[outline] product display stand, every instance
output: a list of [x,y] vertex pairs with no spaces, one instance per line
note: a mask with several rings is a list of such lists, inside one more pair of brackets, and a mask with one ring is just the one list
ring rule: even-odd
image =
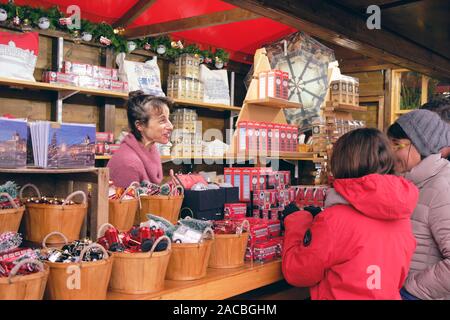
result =
[[[261,72],[270,71],[271,67],[265,49],[261,48],[256,51],[254,59],[254,73],[241,110],[238,117],[237,122],[244,121],[269,122],[279,124],[287,124],[287,122],[283,109],[288,108],[302,108],[301,104],[295,103],[282,99],[269,97],[264,99],[258,99],[258,80],[257,75]],[[238,144],[238,133],[235,129],[232,140],[230,150],[227,156],[240,160],[247,158],[257,158],[258,163],[265,158],[306,158],[311,156],[307,153],[289,152],[273,152],[270,154],[262,154],[257,150],[249,150],[239,151]]]
[[[92,240],[97,238],[97,231],[100,226],[108,221],[108,198],[109,176],[109,169],[105,168],[56,169],[20,168],[22,169],[8,169],[0,168],[0,185],[9,180],[15,181],[20,186],[31,183],[37,186],[41,192],[42,196],[48,196],[65,197],[75,191],[81,190],[85,192],[88,197],[88,214],[81,231],[81,237],[89,236]],[[32,189],[24,191],[24,196],[35,196]]]

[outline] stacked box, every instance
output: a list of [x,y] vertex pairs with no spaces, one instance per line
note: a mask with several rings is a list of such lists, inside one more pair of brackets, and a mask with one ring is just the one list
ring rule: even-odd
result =
[[283,99],[288,100],[289,98],[289,73],[278,70],[269,70],[271,71],[262,72],[258,74],[258,99],[264,99],[268,97]]
[[202,156],[203,151],[202,142],[202,132],[201,123],[198,119],[197,113],[193,110],[184,108],[175,110],[171,115],[171,121],[174,127],[174,131],[172,132],[171,141],[173,144],[172,155],[181,158],[189,158],[193,156]]

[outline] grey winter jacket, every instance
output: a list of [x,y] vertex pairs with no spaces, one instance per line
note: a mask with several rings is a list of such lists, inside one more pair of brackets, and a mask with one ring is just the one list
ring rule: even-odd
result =
[[408,292],[420,299],[450,299],[450,162],[442,158],[440,154],[433,154],[424,159],[404,177],[413,182],[419,189],[419,202],[411,218],[413,230],[417,243],[416,250],[412,259],[408,276],[404,286]]

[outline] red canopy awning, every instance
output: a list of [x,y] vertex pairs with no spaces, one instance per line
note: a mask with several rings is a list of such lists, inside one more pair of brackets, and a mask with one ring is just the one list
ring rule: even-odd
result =
[[[198,44],[203,48],[208,46],[225,49],[230,52],[230,59],[242,62],[253,63],[243,58],[247,55],[253,55],[256,49],[267,43],[272,42],[297,30],[266,18],[258,18],[251,20],[243,21],[173,33],[171,36],[176,39],[183,39],[187,44],[192,43]],[[138,17],[128,28],[138,27],[203,15],[210,13],[230,10],[236,7],[218,0],[158,0]],[[57,5],[63,13],[67,7],[74,4],[79,6],[81,10],[81,18],[96,22],[106,22],[110,24],[114,23],[136,4],[139,0],[20,0],[15,0],[15,4],[47,8]],[[4,4],[8,0],[0,0]]]

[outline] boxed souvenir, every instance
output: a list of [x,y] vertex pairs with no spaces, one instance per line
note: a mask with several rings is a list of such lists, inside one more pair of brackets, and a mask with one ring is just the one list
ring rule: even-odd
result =
[[43,73],[43,77],[42,78],[43,82],[52,83],[71,85],[75,86],[78,85],[78,76],[73,74],[68,74],[59,72],[47,71]]
[[88,76],[92,77],[94,75],[93,72],[93,66],[89,64],[85,64],[67,61],[64,61],[62,71],[67,74],[73,74],[81,76]]

